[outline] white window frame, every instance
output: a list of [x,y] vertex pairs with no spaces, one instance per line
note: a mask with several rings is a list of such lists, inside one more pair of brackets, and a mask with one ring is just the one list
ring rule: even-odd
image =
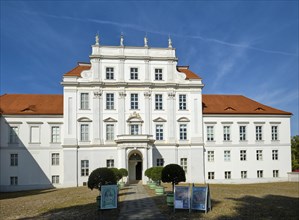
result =
[[185,94],[179,94],[179,110],[187,110],[187,95]]
[[207,141],[214,141],[214,126],[209,125],[206,127],[207,131]]
[[59,175],[52,175],[52,184],[59,184],[60,183],[60,179]]
[[18,185],[18,176],[10,176],[10,184],[11,186],[15,186]]
[[163,79],[163,69],[161,68],[156,68],[154,69],[155,73],[155,78],[154,76],[155,81],[162,81]]
[[228,162],[231,161],[231,151],[229,150],[224,150],[224,161]]
[[278,150],[274,149],[276,150],[272,150],[272,160],[278,160],[279,158],[279,154]]
[[263,139],[263,126],[259,125],[256,125],[255,127],[256,135],[256,139],[254,140],[258,141],[262,141]]
[[157,158],[156,161],[156,166],[164,166],[164,158]]
[[256,160],[258,161],[262,161],[263,159],[263,150],[256,150]]
[[247,139],[246,135],[246,131],[247,127],[244,125],[240,125],[239,128],[239,135],[240,139],[238,140],[242,141],[246,141],[247,140],[246,137]]
[[113,141],[115,137],[114,135],[115,129],[115,125],[110,123],[108,124],[106,124],[106,140],[109,141]]
[[89,110],[89,93],[87,92],[81,92],[80,95],[80,110]]
[[278,135],[278,126],[276,125],[272,125],[271,128],[271,140],[274,141],[278,141],[279,140]]
[[133,135],[139,135],[140,125],[138,124],[130,124],[130,134]]
[[139,96],[138,93],[131,93],[130,96],[130,109],[135,109],[135,110],[139,108],[139,102],[138,104],[139,100]]
[[186,173],[187,173],[188,167],[188,162],[187,158],[180,158],[180,164],[183,169],[185,172]]
[[114,106],[115,102],[114,93],[106,93],[106,110],[114,110],[115,108],[115,104]]
[[207,151],[207,154],[208,162],[214,162],[215,160],[215,155],[214,151]]
[[51,128],[51,143],[60,143],[60,126],[56,125],[52,125]]
[[81,176],[89,176],[89,160],[81,160]]
[[18,154],[14,153],[10,154],[10,166],[18,166]]
[[114,67],[106,67],[106,72],[105,70],[106,76],[106,80],[114,80],[115,79],[114,76]]
[[263,178],[263,170],[257,170],[257,178]]
[[109,168],[114,168],[114,159],[107,159],[106,162],[106,167]]
[[60,162],[60,154],[58,153],[52,153],[51,156],[51,165],[54,166],[59,166]]
[[278,178],[279,176],[279,170],[273,170],[273,178]]
[[19,142],[19,137],[18,139],[19,133],[19,126],[17,125],[8,125],[10,126],[9,129],[9,144],[18,144]]
[[247,151],[245,150],[240,150],[240,161],[246,161],[247,159]]
[[184,141],[188,140],[188,129],[187,124],[179,124],[179,135],[180,141]]
[[163,124],[156,124],[155,128],[156,140],[160,141],[164,140],[164,128]]
[[225,179],[231,179],[231,171],[225,171],[224,173]]
[[223,125],[223,140],[226,141],[230,141],[231,140],[230,137],[230,126],[225,125],[224,127]]
[[215,172],[210,172],[212,171],[208,172],[208,179],[215,179]]
[[241,171],[241,179],[246,179],[247,177],[247,171]]
[[[41,134],[41,126],[38,124],[33,124],[35,125],[30,125],[30,144],[40,144]],[[38,133],[39,131],[38,135],[38,139],[37,141],[33,141],[32,134],[33,136],[32,131],[33,128],[38,128]]]
[[86,142],[90,141],[90,137],[89,124],[85,123],[81,123],[80,126],[80,141],[82,142]]
[[138,80],[139,79],[139,75],[138,72],[139,72],[137,67],[131,67],[130,70],[130,80]]
[[161,94],[155,94],[155,110],[163,110],[163,95]]

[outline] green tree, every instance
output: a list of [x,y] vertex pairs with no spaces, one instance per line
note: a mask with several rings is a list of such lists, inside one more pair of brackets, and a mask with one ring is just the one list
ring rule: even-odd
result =
[[172,183],[172,192],[174,192],[174,185],[178,184],[180,182],[184,182],[186,181],[185,172],[182,167],[177,164],[169,164],[163,168],[162,173],[162,182]]
[[151,179],[157,183],[159,185],[160,185],[162,176],[162,173],[163,167],[159,166],[157,167],[153,167],[152,171],[151,172]]
[[292,170],[298,170],[299,168],[299,135],[298,135],[291,137],[291,146],[292,162]]
[[88,179],[88,189],[89,187],[92,191],[93,188],[99,189],[101,192],[101,186],[104,185],[113,185],[117,183],[117,178],[115,174],[111,169],[107,168],[98,168],[91,172],[91,173]]
[[122,181],[123,181],[123,177],[127,177],[128,175],[128,170],[124,168],[120,168],[119,171],[120,172]]

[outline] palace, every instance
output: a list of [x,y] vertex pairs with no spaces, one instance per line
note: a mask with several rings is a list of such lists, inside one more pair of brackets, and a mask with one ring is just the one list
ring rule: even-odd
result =
[[63,95],[55,95],[5,94],[1,96],[1,139],[0,143],[1,163],[0,191],[9,191],[55,187],[85,186],[90,172],[99,167],[109,167],[126,168],[129,173],[127,181],[136,180],[148,181],[143,172],[148,168],[154,166],[162,166],[172,163],[180,164],[186,172],[187,183],[251,183],[275,181],[287,181],[287,172],[291,172],[290,126],[291,113],[276,109],[262,104],[241,95],[202,95],[204,85],[201,78],[186,66],[180,66],[170,39],[166,48],[149,47],[146,36],[142,47],[124,46],[122,35],[119,46],[102,46],[97,35],[88,63],[80,63],[73,69],[62,76]]

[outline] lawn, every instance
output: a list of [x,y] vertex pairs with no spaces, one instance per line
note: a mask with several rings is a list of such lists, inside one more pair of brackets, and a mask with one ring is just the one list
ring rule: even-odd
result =
[[[166,196],[155,196],[154,191],[145,186],[143,187],[154,200],[159,209],[170,219],[196,219],[200,218],[209,219],[298,219],[299,215],[299,183],[293,183],[285,182],[283,183],[249,184],[243,185],[210,185],[213,209],[208,213],[194,212],[190,213],[186,210],[179,210],[175,213],[166,204]],[[121,207],[126,193],[126,189],[120,190],[119,203],[119,208],[111,210],[98,211],[95,199],[98,194],[97,190],[92,191],[86,187],[80,187],[76,188],[54,189],[7,193],[0,193],[0,213],[1,219],[35,218],[52,219],[117,219]],[[171,191],[171,185],[165,184],[166,190]]]

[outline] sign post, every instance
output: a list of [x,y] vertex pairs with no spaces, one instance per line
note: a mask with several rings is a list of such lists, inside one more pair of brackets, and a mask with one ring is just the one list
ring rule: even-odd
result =
[[101,188],[101,209],[112,209],[117,208],[118,194],[118,192],[117,185],[102,185]]

